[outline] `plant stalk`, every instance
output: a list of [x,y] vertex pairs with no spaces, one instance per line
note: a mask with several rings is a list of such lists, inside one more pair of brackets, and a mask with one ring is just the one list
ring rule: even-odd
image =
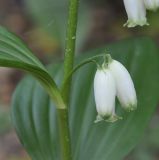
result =
[[[78,17],[78,10],[79,0],[70,0],[69,13],[68,24],[67,28],[66,43],[65,55],[64,66],[64,77],[63,84],[64,84],[70,72],[72,71],[74,63],[75,50],[76,38],[77,23]],[[65,102],[66,102],[67,107],[69,105],[69,101],[71,85],[71,78],[70,80],[61,92]]]
[[65,109],[59,109],[57,110],[58,118],[59,130],[60,136],[59,134],[61,143],[62,160],[72,160],[71,147],[70,135],[69,130],[68,116],[68,112],[67,108]]
[[[66,47],[65,51],[64,68],[64,77],[62,85],[63,83],[64,85],[70,72],[73,69],[75,52],[76,36],[77,23],[78,15],[78,10],[79,0],[70,0],[69,3],[69,11],[68,22],[66,38]],[[64,101],[66,105],[66,108],[62,109],[58,109],[58,119],[59,125],[60,137],[62,156],[62,160],[72,160],[71,145],[70,133],[69,126],[69,115],[68,113],[69,99],[71,88],[71,82],[72,78],[71,76],[70,80],[62,90],[61,88],[61,93]]]

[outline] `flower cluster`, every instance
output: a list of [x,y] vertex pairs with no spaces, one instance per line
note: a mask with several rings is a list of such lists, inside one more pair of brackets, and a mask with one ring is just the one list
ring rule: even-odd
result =
[[124,26],[133,27],[137,26],[137,25],[141,26],[146,25],[148,25],[146,15],[146,9],[151,10],[157,10],[159,7],[159,0],[124,0],[124,3],[126,11],[128,16],[128,20],[127,21],[125,25],[124,23]]
[[115,99],[117,95],[117,97],[121,105],[125,110],[130,111],[135,110],[137,107],[137,102],[136,93],[133,82],[126,68],[119,62],[110,58],[108,62],[103,64],[102,67],[98,68],[94,79],[94,93],[96,105],[96,108],[98,113],[97,118],[95,122],[97,122],[103,120],[110,122],[114,122],[122,117],[117,116],[115,112]]

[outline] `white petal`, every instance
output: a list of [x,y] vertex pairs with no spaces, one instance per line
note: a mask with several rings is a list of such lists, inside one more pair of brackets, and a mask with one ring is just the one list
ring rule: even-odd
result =
[[159,9],[159,0],[144,0],[144,3],[147,9],[152,10],[157,10],[158,7]]
[[107,120],[112,122],[118,119],[118,118],[115,114],[115,101],[116,91],[115,82],[113,77],[108,69],[102,69],[100,70],[98,69],[95,75],[94,82],[94,92],[96,107],[98,114],[96,122],[103,120]]
[[146,17],[146,10],[143,0],[124,0],[124,3],[126,11],[128,16],[128,20],[126,24],[124,26],[128,25],[126,26],[130,27],[134,27],[138,25],[140,26],[147,25],[148,25]]
[[129,73],[125,67],[119,62],[115,60],[113,60],[109,65],[110,70],[113,75],[115,79],[117,92],[117,96],[122,106],[123,107],[127,110],[130,111],[136,109],[137,105],[136,91],[135,90],[133,82]]

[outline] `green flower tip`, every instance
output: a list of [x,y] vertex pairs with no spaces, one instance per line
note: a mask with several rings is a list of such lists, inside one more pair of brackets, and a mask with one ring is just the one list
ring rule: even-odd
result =
[[142,21],[134,21],[129,19],[124,25],[125,28],[127,25],[128,28],[132,28],[136,26],[140,26],[149,25],[149,24],[146,19]]
[[129,112],[133,111],[137,109],[137,104],[132,105],[132,104],[129,105],[124,107],[124,109],[128,112]]
[[93,122],[96,123],[103,121],[113,123],[117,121],[122,119],[123,118],[117,115],[108,115],[100,116],[102,115],[97,115],[96,120]]

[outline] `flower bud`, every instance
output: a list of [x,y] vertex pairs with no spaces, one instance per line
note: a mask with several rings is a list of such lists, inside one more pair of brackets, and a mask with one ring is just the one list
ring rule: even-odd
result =
[[115,105],[116,89],[115,82],[113,77],[110,72],[107,68],[103,68],[105,69],[97,69],[97,71],[95,75],[94,82],[94,92],[96,107],[98,114],[97,118],[95,122],[97,122],[103,120],[107,121],[112,122],[116,121],[119,117],[115,115]]
[[130,75],[125,67],[119,62],[115,60],[111,60],[113,61],[109,64],[109,68],[111,72],[114,77],[116,85],[117,95],[118,98],[123,108],[129,111],[135,110],[137,107],[137,102],[136,93],[133,82]]
[[159,0],[144,0],[145,7],[150,10],[157,10],[158,7],[159,9]]
[[148,25],[146,17],[146,10],[143,0],[124,0],[124,3],[126,11],[128,16],[128,20],[127,21],[125,25],[124,23],[124,26],[133,27],[137,26],[137,25],[141,26],[146,25]]

